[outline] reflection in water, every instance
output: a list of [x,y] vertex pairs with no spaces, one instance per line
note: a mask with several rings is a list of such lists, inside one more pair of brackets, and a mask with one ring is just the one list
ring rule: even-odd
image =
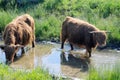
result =
[[19,69],[17,68],[22,69],[30,69],[34,68],[34,58],[35,54],[34,56],[35,50],[35,48],[31,48],[30,50],[20,57],[15,60],[14,63],[10,64],[10,67],[16,68]]
[[[83,71],[83,72],[88,71],[88,64],[89,64],[90,60],[86,58],[83,59],[83,58],[80,57],[78,59],[77,57],[73,56],[73,54],[69,53],[66,55],[65,52],[62,52],[60,56],[61,57],[61,63],[62,65],[67,65],[73,67],[74,68],[82,69],[80,71]],[[67,57],[66,56],[67,56]]]
[[106,69],[112,69],[116,63],[120,61],[120,54],[119,56],[120,53],[116,52],[118,51],[110,50],[105,50],[101,51],[97,52],[99,51],[97,51],[93,54],[91,58],[91,62],[92,66],[93,66],[97,69],[101,68],[102,66],[103,70]]
[[84,59],[80,58],[78,58],[72,55],[71,52],[67,51],[69,52],[64,52],[59,50],[58,52],[57,48],[53,48],[50,53],[46,55],[41,58],[42,62],[42,64],[43,68],[47,69],[50,73],[51,74],[53,74],[58,76],[62,75],[60,76],[66,76],[73,77],[82,78],[86,76],[88,71],[88,69],[89,59],[85,59],[84,57]]
[[49,72],[49,73],[59,76],[61,75],[61,70],[60,57],[60,52],[56,51],[56,49],[52,49],[51,51],[53,51],[51,53],[46,55],[41,58],[42,62],[42,67],[48,70]]
[[[68,51],[69,52],[64,52],[62,51],[60,55],[61,59],[61,69],[63,74],[67,76],[81,78],[85,78],[88,74],[90,60],[88,58],[84,58],[80,56],[81,53],[74,54],[74,52]],[[79,54],[80,57],[78,57]]]

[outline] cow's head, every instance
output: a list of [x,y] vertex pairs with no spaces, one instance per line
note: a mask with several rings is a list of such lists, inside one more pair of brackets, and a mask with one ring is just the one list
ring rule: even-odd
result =
[[18,50],[22,47],[24,46],[18,45],[0,45],[0,47],[5,53],[7,61],[9,61],[13,62],[14,57]]
[[106,34],[107,31],[92,31],[89,33],[93,35],[94,42],[95,40],[97,42],[99,46],[105,46],[106,44],[107,35]]

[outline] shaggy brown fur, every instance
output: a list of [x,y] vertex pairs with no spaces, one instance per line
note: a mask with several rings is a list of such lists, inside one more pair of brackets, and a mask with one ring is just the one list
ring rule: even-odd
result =
[[3,37],[5,46],[0,46],[3,50],[4,48],[4,50],[6,54],[6,58],[11,61],[13,62],[14,57],[19,48],[25,46],[30,43],[32,43],[32,47],[35,47],[35,38],[34,29],[35,31],[34,25],[34,21],[32,17],[30,15],[26,14],[21,16],[20,16],[15,19],[7,25],[4,31],[4,33]]
[[75,18],[70,17],[66,17],[66,18],[62,25],[61,36],[61,40],[62,42],[61,47],[63,50],[64,46],[64,41],[65,43],[66,39],[69,41],[71,48],[72,51],[73,49],[73,44],[75,44],[81,47],[82,46],[84,46],[86,49],[86,53],[89,53],[89,57],[91,57],[91,53],[92,49],[93,48],[97,47],[97,44],[101,45],[106,44],[106,35],[105,31],[101,31],[93,25],[88,23],[88,22],[83,21]]
[[12,22],[7,25],[4,31],[3,39],[4,39],[5,44],[9,45],[12,44],[20,44],[26,46],[27,44],[32,42],[32,47],[35,47],[35,41],[34,43],[35,39],[35,27],[34,20],[30,15],[26,14],[22,15],[13,20]]

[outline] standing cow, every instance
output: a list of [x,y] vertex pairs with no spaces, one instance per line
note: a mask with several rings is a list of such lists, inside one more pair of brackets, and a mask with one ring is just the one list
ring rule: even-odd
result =
[[18,17],[8,24],[5,28],[3,36],[4,42],[5,45],[0,45],[0,48],[3,49],[6,55],[7,60],[13,62],[15,56],[18,50],[21,48],[24,49],[22,48],[30,43],[32,43],[32,47],[35,47],[35,33],[34,35],[35,27],[34,20],[30,15],[26,14],[25,14],[23,15],[22,15]]
[[86,54],[89,53],[89,57],[91,57],[92,48],[96,48],[98,44],[99,45],[105,45],[106,43],[106,37],[107,39],[106,34],[106,32],[104,31],[102,31],[97,28],[93,25],[88,23],[88,22],[83,21],[76,18],[68,17],[66,17],[66,18],[62,25],[61,36],[61,42],[62,40],[61,49],[65,48],[64,47],[64,43],[66,40],[66,38],[69,42],[71,47],[71,50],[73,50],[73,44],[80,46],[78,47],[83,47],[83,45],[85,49],[86,47]]

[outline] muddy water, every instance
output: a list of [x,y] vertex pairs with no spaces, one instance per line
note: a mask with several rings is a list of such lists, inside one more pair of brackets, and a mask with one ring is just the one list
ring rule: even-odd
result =
[[60,44],[50,43],[48,44],[37,44],[35,48],[32,48],[25,53],[22,57],[18,58],[15,62],[10,65],[10,67],[14,68],[27,69],[32,69],[39,66],[43,68],[48,70],[50,74],[59,76],[66,76],[76,78],[80,78],[84,79],[88,74],[89,66],[95,66],[97,68],[103,66],[101,67],[108,66],[110,68],[118,61],[120,61],[120,51],[116,50],[110,50],[108,49],[100,51],[98,50],[92,52],[92,56],[91,58],[87,58],[84,56],[85,50],[83,49],[79,49],[77,48],[73,51],[69,51],[70,49],[69,45],[66,44],[64,50],[61,50],[60,48]]

